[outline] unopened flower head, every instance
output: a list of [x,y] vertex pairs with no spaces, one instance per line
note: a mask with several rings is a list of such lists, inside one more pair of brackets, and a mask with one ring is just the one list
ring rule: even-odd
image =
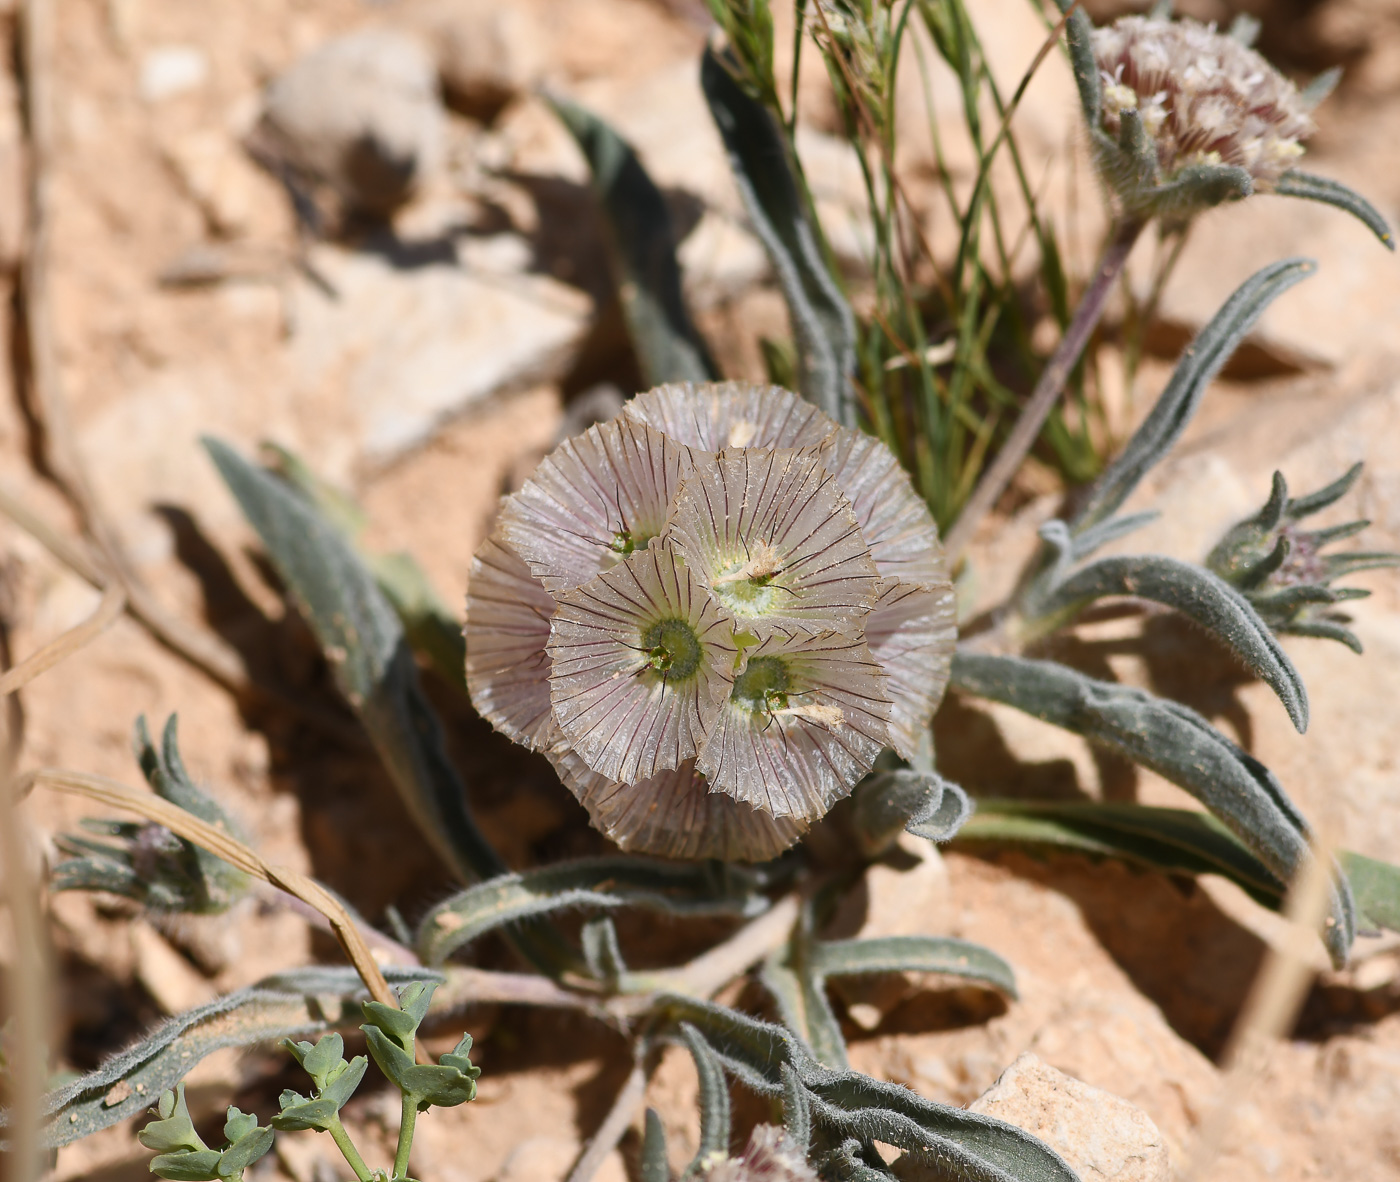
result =
[[1302,142],[1315,130],[1308,104],[1298,90],[1259,54],[1230,35],[1188,19],[1172,21],[1130,15],[1092,33],[1092,45],[1102,88],[1101,127],[1095,141],[1101,168],[1126,205],[1138,212],[1186,216],[1194,209],[1229,197],[1270,190],[1303,154]]
[[475,558],[468,594],[468,684],[478,710],[505,734],[547,755],[598,828],[626,849],[677,857],[764,860],[784,850],[853,788],[886,746],[913,757],[946,685],[954,638],[952,591],[933,519],[888,449],[872,438],[838,426],[810,404],[777,387],[722,383],[666,385],[635,398],[620,417],[564,443],[503,507],[498,528]]

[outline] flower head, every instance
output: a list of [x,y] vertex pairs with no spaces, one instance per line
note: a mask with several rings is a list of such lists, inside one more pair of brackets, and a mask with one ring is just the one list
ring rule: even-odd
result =
[[775,387],[722,383],[666,385],[636,398],[619,417],[562,446],[503,508],[499,527],[476,556],[468,598],[468,683],[476,706],[498,729],[548,755],[595,825],[625,848],[675,857],[766,860],[789,846],[867,773],[884,746],[913,756],[946,684],[954,639],[952,593],[935,526],[907,477],[881,442],[838,425],[797,396]]

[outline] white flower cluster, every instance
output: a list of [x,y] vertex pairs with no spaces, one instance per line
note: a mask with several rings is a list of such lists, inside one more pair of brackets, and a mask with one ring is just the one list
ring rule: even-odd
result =
[[1255,51],[1210,26],[1187,19],[1172,21],[1130,15],[1092,33],[1092,46],[1103,84],[1103,131],[1116,138],[1123,109],[1138,110],[1146,133],[1155,146],[1162,178],[1169,181],[1181,168],[1198,164],[1223,164],[1245,168],[1259,190],[1268,190],[1303,154],[1302,142],[1316,127],[1296,87]]
[[622,415],[562,444],[503,506],[497,528],[474,558],[468,590],[467,677],[474,704],[501,732],[547,755],[599,828],[625,849],[676,857],[764,860],[784,850],[853,788],[887,745],[912,758],[946,685],[955,637],[953,594],[933,519],[889,449],[870,436],[840,427],[814,407],[781,388],[737,383],[662,386],[632,400]]

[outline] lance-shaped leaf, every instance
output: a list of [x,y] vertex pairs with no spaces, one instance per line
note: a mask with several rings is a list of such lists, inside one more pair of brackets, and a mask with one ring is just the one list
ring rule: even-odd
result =
[[670,1174],[668,1162],[665,1131],[661,1119],[655,1110],[648,1106],[645,1116],[645,1125],[640,1165],[641,1182],[670,1182]]
[[1092,130],[1099,129],[1102,104],[1100,73],[1092,47],[1092,23],[1081,5],[1072,4],[1070,0],[1055,0],[1062,13],[1069,12],[1066,30],[1067,47],[1087,126]]
[[702,59],[701,82],[712,114],[729,155],[732,171],[751,224],[766,250],[787,303],[797,350],[801,393],[842,425],[855,426],[855,407],[851,379],[855,366],[855,321],[850,306],[827,265],[790,164],[784,139],[769,110],[746,92],[714,50],[707,49]]
[[468,811],[465,789],[447,756],[441,725],[425,696],[398,617],[347,540],[313,505],[270,473],[247,462],[225,443],[206,437],[205,446],[250,523],[257,530],[279,575],[294,595],[332,665],[338,685],[359,715],[415,820],[446,862],[468,877],[490,877],[506,869]]
[[1352,214],[1372,231],[1386,248],[1394,252],[1395,244],[1392,232],[1386,220],[1365,198],[1340,182],[1294,169],[1284,173],[1275,184],[1274,191],[1280,195],[1298,197],[1331,205]]
[[697,1029],[688,1023],[682,1022],[679,1028],[680,1035],[691,1055],[695,1065],[699,1084],[700,1140],[695,1159],[687,1173],[692,1173],[702,1168],[702,1163],[712,1155],[728,1155],[732,1127],[731,1104],[728,1082],[721,1063]]
[[[84,820],[83,829],[117,841],[102,842],[72,835],[59,836],[54,844],[73,857],[54,867],[52,885],[55,890],[104,890],[131,898],[154,910],[203,914],[221,914],[247,892],[249,877],[221,859],[154,823]],[[241,831],[218,803],[195,784],[184,767],[179,751],[176,715],[167,720],[159,751],[152,742],[143,715],[135,724],[134,751],[145,777],[157,794],[196,816],[238,837]]]
[[[353,969],[319,969],[279,975],[167,1020],[133,1046],[107,1060],[99,1068],[50,1094],[44,1102],[46,1145],[63,1146],[148,1109],[154,1097],[171,1088],[210,1052],[227,1047],[247,1047],[347,1023],[354,1011],[354,1000],[363,993],[362,985]],[[384,970],[391,982],[436,975],[429,970]],[[0,1112],[0,1129],[6,1126],[6,1113]],[[329,997],[339,997],[339,1005],[327,1005]]]
[[704,381],[719,376],[705,344],[689,318],[682,294],[680,269],[675,256],[676,240],[671,218],[663,196],[646,171],[633,148],[614,129],[590,111],[557,95],[549,99],[557,115],[575,138],[589,164],[594,190],[606,219],[608,242],[622,309],[645,383],[649,386],[675,381]]
[[810,961],[814,975],[823,980],[838,977],[899,972],[932,972],[987,983],[1014,999],[1018,996],[1013,971],[1003,958],[981,945],[952,937],[890,936],[816,942],[811,953]]
[[[1123,755],[1184,788],[1214,812],[1279,878],[1290,882],[1310,855],[1308,825],[1272,773],[1189,708],[1131,687],[1095,680],[1056,662],[960,651],[954,660],[952,684],[969,693],[1005,703]],[[1330,912],[1332,920],[1323,937],[1334,962],[1344,964],[1355,933],[1354,906],[1345,877],[1338,877],[1331,888]]]
[[809,900],[803,906],[787,940],[766,959],[759,978],[775,1001],[782,1021],[817,1062],[836,1068],[848,1068],[846,1042],[827,996],[825,980],[815,971],[813,956],[815,945],[813,907]]
[[949,841],[972,815],[972,802],[960,787],[935,773],[906,769],[875,771],[859,785],[854,795],[853,819],[858,843],[866,856],[875,856],[889,848],[900,832],[906,830],[935,842]]
[[1047,802],[983,798],[975,814],[956,838],[960,844],[1019,844],[1084,854],[1093,857],[1115,857],[1170,874],[1217,874],[1234,882],[1262,904],[1277,909],[1286,888],[1284,882],[1210,813],[1118,802]]
[[1369,930],[1383,928],[1400,933],[1400,867],[1348,851],[1343,851],[1339,856],[1339,860],[1355,892],[1360,926]]
[[635,907],[678,915],[756,915],[766,908],[766,900],[757,891],[757,879],[732,867],[722,876],[711,867],[636,858],[613,857],[572,861],[494,879],[467,889],[428,912],[417,933],[417,950],[426,963],[439,963],[486,932],[529,917],[565,909]]
[[698,1030],[731,1074],[761,1094],[782,1097],[795,1079],[804,1094],[813,1125],[838,1137],[853,1136],[862,1141],[876,1139],[905,1150],[930,1149],[940,1153],[944,1165],[959,1177],[984,1182],[1078,1182],[1078,1177],[1052,1149],[1022,1130],[998,1120],[927,1101],[900,1085],[879,1082],[854,1072],[830,1070],[817,1064],[807,1050],[784,1028],[756,1020],[732,1010],[672,994],[658,1000],[657,1015],[675,1022],[688,1021]]
[[[1098,560],[1057,582],[1047,595],[1035,597],[1026,609],[1047,620],[1066,621],[1097,599],[1109,596],[1131,596],[1164,604],[1184,614],[1226,644],[1246,666],[1276,692],[1299,733],[1307,730],[1308,698],[1302,679],[1275,637],[1247,597],[1204,567],[1159,555],[1109,557]],[[1069,546],[1069,537],[1063,523],[1053,521],[1042,528],[1041,535],[1051,545]]]
[[1162,395],[1117,459],[1100,478],[1088,500],[1071,524],[1071,533],[1078,536],[1112,516],[1134,490],[1146,473],[1170,450],[1194,415],[1207,387],[1270,303],[1292,286],[1317,270],[1313,260],[1295,258],[1278,262],[1260,270],[1237,289],[1185,351]]

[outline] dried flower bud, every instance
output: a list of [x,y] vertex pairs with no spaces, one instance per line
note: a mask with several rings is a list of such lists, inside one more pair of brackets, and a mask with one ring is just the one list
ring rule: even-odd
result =
[[743,1153],[736,1158],[717,1155],[703,1163],[701,1177],[707,1182],[817,1182],[818,1175],[808,1163],[803,1152],[782,1127],[766,1124],[760,1124],[754,1127]]
[[907,476],[881,442],[841,427],[786,390],[740,383],[662,386],[633,400],[618,420],[595,427],[560,447],[503,507],[498,528],[474,559],[468,595],[468,685],[479,712],[510,737],[547,754],[597,827],[625,848],[675,857],[765,860],[784,850],[854,787],[886,745],[912,758],[946,684],[955,636],[952,591],[934,523]]
[[1223,200],[1272,189],[1303,154],[1302,142],[1315,130],[1308,104],[1294,85],[1253,50],[1234,37],[1188,19],[1172,21],[1130,15],[1092,33],[1092,46],[1102,85],[1101,123],[1093,140],[1101,169],[1127,208],[1143,216],[1160,215],[1180,219]]

